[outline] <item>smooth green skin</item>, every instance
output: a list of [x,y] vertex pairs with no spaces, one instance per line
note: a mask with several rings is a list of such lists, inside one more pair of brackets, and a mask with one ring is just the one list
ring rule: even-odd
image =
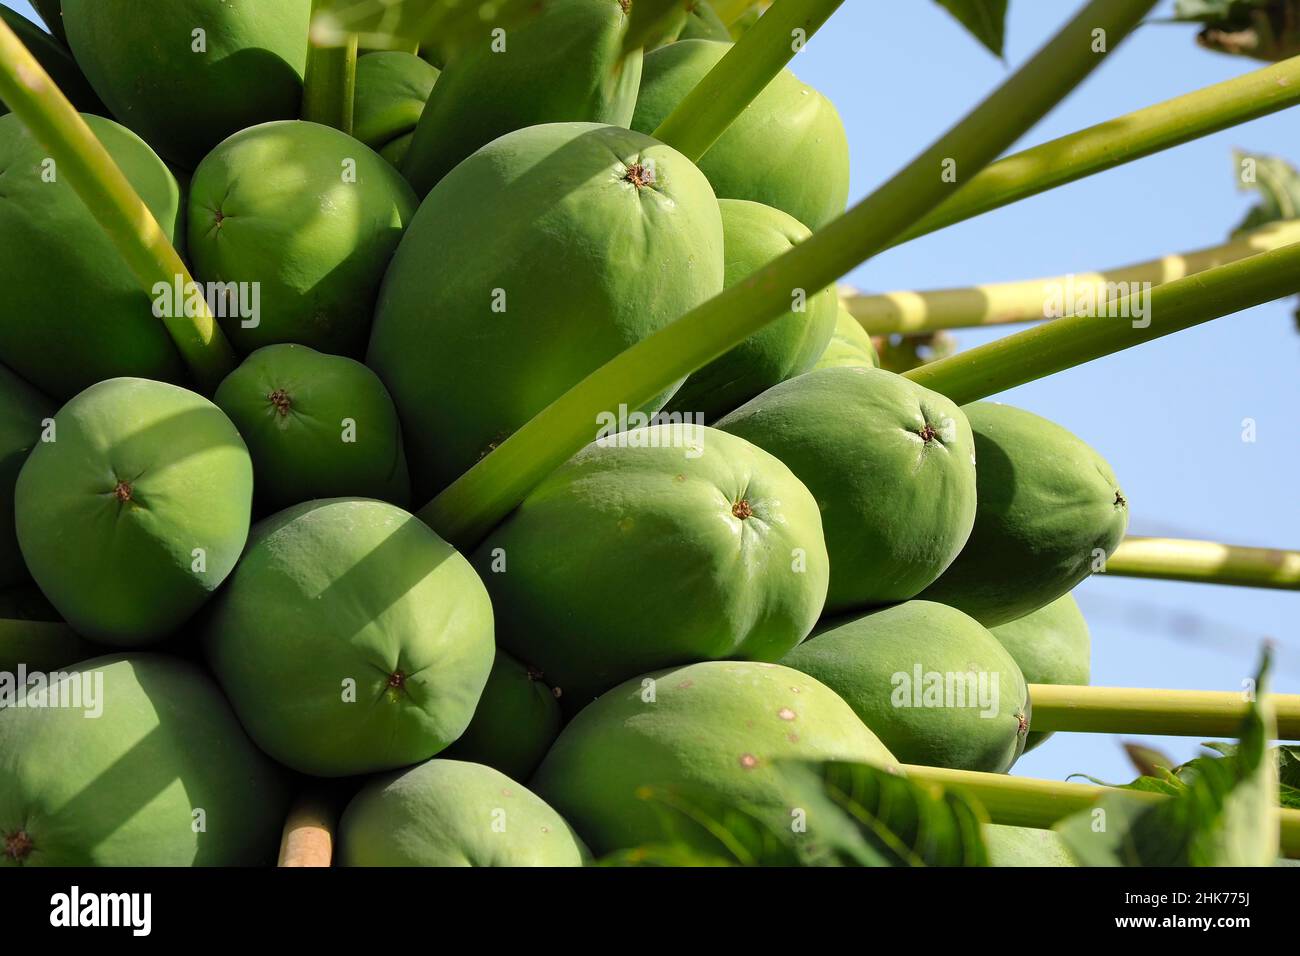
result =
[[378,51],[363,55],[357,59],[352,134],[399,168],[411,141],[415,129],[440,72],[437,68],[414,54],[396,51]]
[[360,356],[369,335],[369,321],[385,270],[418,204],[413,193],[393,167],[367,146],[331,127],[302,121],[276,121],[236,133],[209,154],[195,171],[188,197],[189,250],[197,280],[205,282],[260,282],[260,322],[246,329],[239,315],[218,318],[235,348],[246,353],[270,344],[293,342],[333,353]]
[[[849,154],[846,134],[836,109],[826,98],[784,69],[742,113],[698,163],[720,198],[752,200],[782,210],[815,231],[844,212],[847,204],[849,181]],[[646,55],[640,91],[631,128],[651,134],[711,69],[723,58],[733,44],[708,40],[682,40]]]
[[[1091,645],[1089,628],[1072,595],[1066,594],[1049,604],[1019,619],[991,628],[992,633],[1014,658],[1029,684],[1087,685],[1090,680],[1090,657]],[[1026,752],[1044,742],[1052,733],[1030,732],[1026,747]]]
[[0,500],[3,504],[0,508],[0,589],[30,580],[16,539],[13,499],[18,474],[32,447],[39,441],[45,420],[53,418],[56,408],[55,404],[0,364]]
[[962,553],[922,597],[959,608],[990,628],[1030,614],[1070,591],[1119,546],[1128,524],[1128,507],[1111,467],[1090,447],[1062,427],[1029,412],[1006,405],[982,402],[963,406],[974,435],[977,461],[979,502],[974,528]]
[[[71,186],[59,176],[54,183],[43,181],[47,151],[33,139],[16,116],[0,116],[0,179],[5,197],[0,204],[0,288],[4,289],[5,307],[0,314],[0,361],[54,399],[66,399],[93,384],[119,374],[181,382],[188,374],[160,319],[153,315],[153,303]],[[175,177],[139,137],[110,120],[85,113],[84,119],[150,210],[170,241],[183,245],[181,194]]]
[[[673,149],[640,134],[610,126],[570,123],[534,127],[503,136],[461,164],[426,198],[396,253],[381,290],[367,361],[385,381],[401,413],[416,499],[428,500],[556,398],[608,360],[720,292],[723,287],[723,237],[719,206],[700,170]],[[627,180],[629,163],[654,164],[656,183],[640,188]],[[666,396],[650,403],[649,411],[660,409]]]
[[[711,422],[772,386],[809,370],[826,348],[834,328],[838,306],[837,292],[833,285],[805,299],[798,313],[793,309],[688,377],[666,407],[668,411],[703,414],[703,421]],[[749,201],[720,199],[724,235],[724,286],[735,286],[812,235],[803,225],[779,210]]]
[[[252,465],[243,441],[227,416],[207,399],[179,387],[142,379],[116,378],[92,386],[64,405],[54,418],[55,441],[37,443],[19,474],[15,494],[17,537],[28,568],[44,594],[73,628],[92,640],[119,647],[137,647],[160,641],[201,607],[231,571],[247,540],[252,494]],[[130,485],[130,500],[121,501],[115,491],[121,481]],[[195,570],[195,549],[203,549],[202,570]]]
[[[306,57],[311,0],[75,0],[63,0],[63,19],[72,51],[93,88],[120,121],[137,132],[164,157],[186,169],[193,169],[209,150],[235,132],[271,120],[299,116]],[[205,30],[206,52],[195,52],[194,30]]]
[[880,368],[879,356],[870,336],[850,312],[840,305],[832,337],[813,368],[850,367]]
[[986,824],[983,831],[991,867],[1075,867],[1080,866],[1060,836],[1055,831],[994,824]]
[[388,392],[373,371],[353,359],[319,352],[304,345],[283,344],[265,347],[254,352],[220,384],[212,401],[232,419],[248,446],[254,469],[256,499],[259,511],[272,512],[310,499],[352,496],[378,498],[404,507],[409,501],[409,482],[397,413]]
[[[840,695],[901,762],[994,773],[1007,772],[1023,751],[1030,716],[1027,685],[1013,658],[983,626],[955,609],[925,601],[909,601],[831,626],[793,650],[780,663],[816,678]],[[894,698],[896,693],[912,702],[914,668],[919,664],[923,673],[988,675],[989,689],[996,674],[996,714],[986,714],[978,700],[965,699],[963,706],[946,706],[945,702],[906,706]],[[896,690],[895,675],[906,675],[908,682]]]
[[[815,370],[774,387],[722,419],[716,427],[754,443],[782,460],[808,487],[820,506],[831,570],[826,612],[838,613],[912,598],[938,577],[960,552],[970,533],[976,514],[976,473],[970,428],[961,409],[944,397],[885,370],[846,367]],[[929,441],[922,435],[927,425],[935,432]]]
[[679,40],[700,39],[730,42],[732,38],[726,25],[706,0],[696,0],[688,14],[687,19],[678,38]]
[[342,817],[339,830],[339,853],[342,866],[392,867],[581,867],[590,859],[587,849],[569,826],[547,803],[517,782],[489,766],[460,760],[435,759],[370,782],[352,799]]
[[71,674],[102,673],[102,716],[88,719],[80,707],[0,708],[0,841],[21,829],[34,846],[22,862],[0,851],[0,866],[241,866],[274,864],[289,793],[284,774],[251,744],[212,681],[193,665],[157,654],[101,656],[65,670]]
[[413,516],[394,506],[374,500],[340,498],[308,502],[283,511],[255,525],[243,558],[213,605],[205,627],[204,645],[211,667],[245,728],[262,749],[285,766],[317,776],[336,777],[393,769],[430,758],[460,736],[468,725],[491,668],[494,650],[491,606],[484,588],[465,559]]
[[30,670],[52,670],[95,656],[103,652],[79,636],[61,618],[36,587],[24,586],[0,589],[0,672],[15,673],[21,663]]
[[[77,110],[107,116],[108,110],[93,91],[64,43],[47,33],[31,21],[7,7],[0,6],[0,19],[13,30],[20,40]],[[8,107],[0,101],[0,114],[8,113]]]
[[446,63],[420,120],[401,169],[420,197],[428,194],[456,165],[482,147],[507,133],[542,124],[588,122],[626,127],[631,120],[641,79],[642,54],[639,49],[623,57],[623,32],[626,20],[622,0],[550,0],[543,15],[522,21],[507,32],[504,51],[493,51],[492,24],[484,23],[481,37]]
[[[626,433],[631,441],[655,442],[661,447],[588,446],[543,482],[480,546],[472,558],[493,597],[500,645],[539,668],[562,693],[564,704],[578,706],[621,681],[656,668],[714,659],[777,660],[807,635],[822,612],[829,568],[816,503],[798,479],[776,458],[738,438],[701,426],[694,438],[703,454],[689,458],[683,426],[659,425]],[[753,514],[741,519],[733,509],[745,500]]]
[[[673,812],[638,795],[640,787],[653,787],[697,803],[719,801],[753,807],[777,826],[789,827],[791,818],[776,761],[783,759],[860,761],[882,766],[895,765],[895,757],[834,692],[808,676],[778,665],[748,662],[704,662],[635,678],[603,695],[587,707],[565,728],[531,782],[531,787],[570,822],[597,854],[659,842],[666,837],[664,817],[681,824]],[[683,828],[681,835],[689,842],[717,849],[693,829]]]
[[560,731],[562,720],[559,702],[551,688],[543,681],[540,673],[523,665],[498,648],[488,680],[469,726],[461,737],[445,752],[446,756],[487,765],[515,780],[527,780],[536,769]]

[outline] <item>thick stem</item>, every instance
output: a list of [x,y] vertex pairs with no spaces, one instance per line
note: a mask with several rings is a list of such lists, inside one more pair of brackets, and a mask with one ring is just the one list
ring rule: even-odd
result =
[[461,547],[472,546],[519,503],[538,482],[596,436],[598,416],[622,405],[637,408],[788,311],[794,290],[816,293],[873,255],[956,188],[945,175],[953,168],[973,175],[1032,126],[1102,62],[1089,48],[1094,29],[1109,35],[1111,49],[1140,22],[1156,0],[1093,0],[1058,36],[954,128],[870,197],[758,272],[612,359],[551,404],[421,510],[419,515],[441,535]]
[[856,293],[844,295],[844,304],[870,335],[917,334],[942,330],[1040,321],[1058,316],[1052,311],[1058,302],[1104,302],[1133,287],[1148,284],[1157,286],[1300,241],[1300,220],[1292,219],[1269,224],[1216,246],[1099,272],[1074,273],[1046,278],[922,292],[902,291],[871,295]]
[[[161,283],[171,289],[179,279],[187,290],[193,281],[186,267],[150,211],[87,124],[6,24],[0,21],[0,100],[4,101],[54,160],[59,175],[73,188],[105,232],[147,296]],[[235,356],[205,303],[197,316],[187,316],[182,308],[161,320],[198,384],[211,392],[235,366]]]
[[1148,578],[1300,591],[1300,551],[1228,545],[1214,542],[1181,539],[1128,536],[1106,562],[1104,573],[1113,576]]
[[918,221],[894,242],[899,244],[1040,193],[1300,103],[1300,56],[1283,62],[1117,118],[1011,156],[988,167],[946,203]]
[[[1207,737],[1237,737],[1250,706],[1242,692],[1198,691],[1034,684],[1030,685],[1031,729],[1036,732],[1069,732]],[[1270,695],[1268,700],[1275,710],[1277,740],[1300,739],[1300,695]]]
[[1007,389],[1256,305],[1300,292],[1300,242],[1145,291],[1140,290],[1103,306],[1101,315],[1074,315],[1032,328],[977,348],[911,370],[904,376],[963,405]]
[[358,37],[354,33],[340,46],[324,46],[310,45],[305,75],[302,114],[304,120],[333,127],[350,135],[353,127],[356,64],[358,52]]
[[309,784],[299,795],[291,808],[283,829],[277,867],[330,867],[333,858],[334,833],[337,823],[337,802],[325,789]]
[[781,71],[807,41],[841,5],[844,0],[778,0],[678,105],[653,133],[654,137],[675,148],[693,161],[699,161],[743,111]]

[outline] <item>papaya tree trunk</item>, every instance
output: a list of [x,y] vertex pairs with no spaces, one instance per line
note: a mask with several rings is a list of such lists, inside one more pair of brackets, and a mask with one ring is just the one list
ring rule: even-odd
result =
[[[351,135],[353,126],[356,67],[358,52],[358,36],[351,33],[342,45],[320,46],[313,42],[309,44],[304,84],[302,119],[335,128]],[[313,6],[313,16],[319,11],[321,4],[318,0]]]

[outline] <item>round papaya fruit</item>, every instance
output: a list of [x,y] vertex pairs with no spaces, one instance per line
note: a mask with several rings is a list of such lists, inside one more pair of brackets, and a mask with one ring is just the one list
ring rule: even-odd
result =
[[13,504],[14,489],[20,469],[55,412],[54,403],[0,364],[0,499],[4,506],[0,508],[0,588],[6,588],[30,580],[16,539]]
[[409,498],[409,481],[396,410],[383,384],[370,369],[350,358],[322,353],[302,345],[283,344],[258,349],[222,382],[212,400],[231,418],[248,445],[254,471],[255,497],[261,511],[274,511],[311,499],[349,496],[373,497],[405,506]]
[[218,318],[234,346],[245,353],[270,344],[292,342],[338,354],[361,355],[368,337],[370,317],[385,270],[417,205],[414,195],[399,174],[370,148],[332,127],[300,121],[279,121],[244,130],[224,141],[199,164],[191,184],[188,203],[189,249],[197,279],[212,283],[238,283],[256,291],[255,308],[228,309]]
[[989,824],[984,826],[983,833],[991,867],[1078,867],[1079,863],[1056,831],[1004,825]]
[[583,866],[589,855],[583,843],[562,818],[540,798],[513,779],[486,765],[449,759],[435,759],[369,782],[350,802],[341,819],[339,831],[339,857],[343,866],[470,867]]
[[204,645],[211,667],[249,735],[275,760],[301,772],[330,778],[386,770],[428,759],[461,735],[468,725],[489,674],[493,656],[492,609],[482,585],[466,560],[414,516],[387,503],[364,499],[330,499],[304,503],[273,515],[254,526],[246,552],[212,607],[205,626]]
[[[665,411],[698,414],[708,423],[772,386],[809,370],[826,348],[835,324],[838,302],[834,285],[808,296],[807,290],[792,290],[792,310],[689,376],[667,405]],[[724,286],[736,285],[811,235],[804,226],[783,212],[748,200],[719,200],[722,217],[725,261]]]
[[[826,98],[785,69],[762,91],[700,160],[699,165],[720,198],[752,200],[781,210],[815,231],[845,211],[849,189],[849,152],[846,134],[836,109]],[[732,47],[730,43],[691,38],[667,45],[646,55],[640,89],[631,128],[651,135]]]
[[527,17],[507,31],[488,21],[482,24],[480,35],[469,41],[446,62],[416,128],[401,169],[420,197],[425,196],[461,161],[496,138],[526,127],[557,123],[588,122],[626,127],[631,119],[641,78],[642,52],[637,50],[624,54],[623,37],[627,17],[625,0],[549,0],[543,14]]
[[[6,304],[0,319],[0,360],[24,379],[56,399],[64,400],[95,383],[121,374],[181,382],[186,378],[185,368],[160,319],[154,315],[154,304],[72,187],[63,179],[43,148],[14,115],[0,116],[0,170],[4,173],[5,199],[0,204],[0,286],[5,289]],[[152,213],[169,241],[183,245],[181,194],[174,175],[139,137],[112,121],[88,114],[82,116]]]
[[753,443],[786,463],[811,491],[821,511],[831,569],[826,608],[830,614],[910,599],[938,577],[957,555],[970,533],[976,510],[976,473],[970,428],[961,409],[943,396],[884,370],[845,367],[814,370],[774,387],[718,421],[716,427]]
[[53,440],[38,442],[21,469],[15,488],[16,533],[24,559],[39,588],[73,628],[90,639],[115,646],[138,646],[161,640],[203,605],[232,569],[247,539],[252,495],[252,468],[246,447],[230,420],[209,400],[176,386],[141,379],[117,378],[94,385],[68,402],[53,418]]
[[782,664],[812,676],[838,693],[902,763],[998,773],[1007,771],[1023,751],[1030,718],[1027,685],[1013,658],[983,626],[955,609],[925,601],[909,601],[831,626],[784,656]]
[[[105,116],[109,112],[88,83],[64,42],[48,34],[31,21],[5,6],[0,6],[0,20],[10,27],[51,78],[59,89],[78,111]],[[0,115],[8,112],[7,106],[0,100]],[[57,24],[61,27],[61,20],[56,20]]]
[[535,770],[558,734],[562,723],[560,706],[553,691],[543,680],[543,675],[535,669],[525,666],[498,648],[488,680],[468,728],[461,737],[444,752],[447,757],[484,764],[516,780],[527,780]]
[[[1016,661],[1026,681],[1031,684],[1088,685],[1090,678],[1090,634],[1087,623],[1070,593],[1025,616],[989,629]],[[1052,734],[1030,732],[1026,745],[1026,751],[1038,746]]]
[[[416,499],[424,501],[466,471],[501,441],[597,367],[723,290],[723,246],[720,210],[706,180],[683,155],[643,135],[610,126],[572,123],[531,127],[500,138],[461,163],[425,200],[398,248],[380,294],[367,362],[387,384],[401,414]],[[651,412],[662,407],[665,396],[651,403]]]
[[813,368],[842,367],[880,368],[880,359],[871,337],[847,309],[840,304],[832,337]]
[[300,110],[312,0],[78,0],[62,0],[63,19],[72,51],[93,88],[121,122],[134,130],[166,158],[186,169],[193,169],[208,151],[233,133],[265,121],[296,117]]
[[399,51],[375,51],[359,57],[356,68],[353,129],[352,134],[399,169],[430,94],[439,76],[439,69],[416,55]]
[[289,795],[283,773],[251,744],[215,686],[193,665],[158,654],[130,654],[94,658],[50,677],[47,684],[30,684],[17,705],[0,708],[0,866],[246,866],[273,864]]
[[44,671],[56,669],[102,654],[102,649],[97,649],[69,627],[36,588],[28,586],[0,589],[0,673],[15,674],[21,665],[32,671]]
[[[570,822],[597,854],[659,842],[669,835],[668,807],[656,804],[654,794],[683,801],[743,805],[764,814],[774,826],[791,826],[791,808],[785,804],[783,781],[777,762],[783,759],[860,761],[880,765],[895,765],[894,756],[833,691],[806,675],[779,665],[748,662],[705,662],[641,676],[610,690],[580,712],[562,732],[531,782],[532,788]],[[699,846],[710,846],[709,838],[687,826],[675,835]]]
[[957,607],[990,628],[1024,616],[1072,590],[1117,548],[1127,528],[1128,506],[1110,466],[1094,450],[1065,429],[1032,413],[1002,404],[981,402],[963,406],[974,435],[978,472],[978,506],[973,530],[959,557],[921,597]]
[[497,608],[497,636],[503,647],[539,668],[575,708],[621,681],[655,668],[712,659],[777,660],[810,632],[822,610],[827,580],[827,562],[816,501],[782,462],[744,440],[702,426],[658,425],[627,432],[588,446],[549,477],[480,545],[473,558]]

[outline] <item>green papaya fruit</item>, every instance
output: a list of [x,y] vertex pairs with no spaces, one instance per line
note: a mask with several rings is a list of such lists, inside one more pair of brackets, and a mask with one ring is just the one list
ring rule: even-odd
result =
[[[1090,633],[1087,624],[1073,596],[1068,593],[1024,617],[990,628],[993,634],[1016,661],[1026,681],[1031,684],[1087,685],[1090,680]],[[1038,746],[1052,734],[1030,732],[1026,745],[1026,751]]]
[[30,0],[31,5],[41,18],[53,36],[66,46],[67,38],[63,23],[61,5],[60,0]]
[[[793,309],[691,375],[667,404],[665,411],[700,414],[709,423],[772,386],[809,370],[826,348],[834,327],[838,304],[834,285],[808,296],[805,289],[792,292]],[[781,211],[749,201],[723,199],[718,202],[722,216],[725,262],[724,285],[731,288],[812,235],[803,225]]]
[[541,799],[513,779],[486,765],[449,759],[436,759],[372,780],[352,799],[341,818],[339,830],[339,855],[343,866],[392,867],[464,867],[582,866],[590,856],[582,842],[563,819]]
[[398,51],[377,51],[359,57],[356,68],[353,129],[352,135],[380,154],[393,165],[400,168],[430,94],[439,76],[439,70],[416,55]]
[[[467,159],[427,197],[398,248],[381,290],[367,361],[387,384],[402,418],[416,499],[424,501],[459,476],[516,429],[604,362],[722,291],[723,243],[719,207],[704,177],[683,155],[645,136],[618,127],[573,123],[532,127],[502,137]],[[651,403],[650,412],[661,408],[665,397]]]
[[367,146],[331,127],[300,121],[278,121],[241,131],[223,142],[200,163],[193,177],[188,200],[189,249],[196,278],[206,282],[247,283],[258,290],[257,307],[251,321],[242,309],[218,318],[235,348],[246,353],[269,344],[292,342],[338,354],[361,355],[369,334],[369,321],[385,270],[417,206],[414,195],[396,170]]
[[880,368],[880,359],[871,337],[846,308],[840,304],[835,326],[830,341],[813,368],[842,367],[857,367]]
[[[103,115],[109,112],[90,86],[64,42],[40,29],[37,25],[8,7],[0,6],[0,19],[13,30],[23,44],[36,59],[61,91],[78,111]],[[0,115],[8,112],[7,106],[0,100]]]
[[57,669],[104,653],[72,630],[36,588],[28,586],[0,589],[0,673],[16,673],[19,666],[24,664],[29,671],[44,671]]
[[52,440],[38,442],[20,471],[15,490],[16,533],[26,564],[43,593],[74,629],[92,640],[115,646],[139,646],[163,639],[203,605],[235,565],[248,535],[252,490],[252,466],[243,440],[223,412],[202,396],[170,384],[119,377],[94,385],[71,400],[53,417]]
[[543,675],[534,668],[524,666],[498,647],[488,680],[468,728],[461,737],[444,752],[447,757],[484,764],[516,780],[527,780],[535,770],[560,731],[562,720],[560,707],[554,692],[543,680]]
[[986,824],[983,829],[990,865],[996,867],[1078,867],[1079,863],[1056,831],[995,824]]
[[505,134],[542,124],[588,122],[626,127],[631,119],[641,78],[642,54],[639,49],[625,55],[623,38],[628,4],[622,0],[550,0],[542,14],[524,20],[507,31],[484,21],[480,36],[447,61],[417,126],[401,169],[420,197],[429,193],[456,165],[483,146]]
[[242,866],[274,864],[288,799],[285,775],[251,744],[215,686],[197,667],[175,659],[150,653],[97,657],[50,676],[45,684],[30,684],[18,703],[0,709],[0,866]]
[[1024,750],[1030,715],[1027,685],[1013,658],[982,625],[953,608],[925,601],[910,601],[830,626],[786,655],[780,663],[816,678],[839,694],[902,763],[998,773],[1007,771]]
[[976,472],[971,431],[962,410],[943,396],[884,370],[845,367],[814,370],[774,387],[718,421],[716,427],[755,444],[785,462],[813,494],[820,508],[831,568],[826,612],[836,613],[910,599],[938,577],[962,549],[976,519]]
[[728,28],[707,0],[696,0],[691,5],[685,24],[678,36],[678,40],[702,39],[728,42],[732,39]]
[[1072,590],[1113,552],[1126,533],[1128,504],[1109,465],[1094,450],[1065,429],[1032,413],[1002,404],[981,402],[963,406],[974,435],[978,474],[978,507],[973,530],[964,549],[944,574],[920,596],[959,608],[989,628],[1024,616]]
[[549,477],[481,544],[472,558],[492,596],[500,645],[542,670],[568,703],[578,706],[621,681],[656,668],[709,659],[777,660],[811,631],[823,608],[828,566],[816,501],[782,462],[744,440],[702,426],[660,425],[626,432],[588,446]]
[[13,500],[15,486],[19,472],[29,453],[39,440],[46,423],[55,413],[55,404],[5,367],[0,364],[0,490],[0,499],[4,506],[0,508],[0,588],[6,588],[29,580],[15,533]]
[[353,359],[319,352],[305,346],[288,344],[263,347],[252,354],[220,384],[212,401],[230,417],[248,445],[254,471],[255,497],[261,511],[276,511],[310,499],[350,496],[379,498],[403,506],[409,501],[409,481],[397,412],[383,384],[371,370]]
[[[750,200],[780,209],[815,231],[845,211],[849,188],[849,158],[847,138],[837,110],[826,98],[785,69],[769,84],[698,162],[719,198]],[[639,96],[631,128],[651,135],[731,48],[733,44],[708,40],[681,40],[646,54]]]
[[254,527],[247,550],[212,607],[205,625],[204,648],[213,671],[251,738],[277,761],[301,772],[330,778],[386,770],[428,759],[459,737],[468,725],[489,673],[493,656],[492,608],[482,585],[465,559],[413,515],[380,501],[344,498],[307,502],[273,515]]
[[62,0],[63,19],[71,49],[93,88],[121,122],[135,131],[163,156],[186,169],[193,169],[208,151],[235,132],[271,120],[299,116],[312,0],[72,0]]
[[[742,805],[765,815],[774,826],[790,827],[791,809],[786,803],[784,782],[776,762],[784,759],[857,761],[888,766],[897,763],[891,753],[832,690],[803,674],[778,665],[747,662],[704,662],[638,677],[611,690],[581,711],[562,732],[531,782],[532,789],[567,819],[597,854],[660,842],[669,836],[670,809],[657,803],[647,789],[691,803]],[[686,827],[672,834],[701,847],[717,847],[703,834]]]
[[[23,378],[55,399],[64,400],[95,383],[121,374],[173,381],[185,381],[186,370],[154,308],[160,304],[145,291],[72,187],[58,173],[44,149],[13,114],[0,116],[0,170],[4,171],[5,199],[0,204],[0,285],[5,291],[5,308],[0,316],[0,360]],[[172,173],[140,138],[110,120],[87,114],[83,118],[153,214],[169,241],[183,245],[181,192]]]

